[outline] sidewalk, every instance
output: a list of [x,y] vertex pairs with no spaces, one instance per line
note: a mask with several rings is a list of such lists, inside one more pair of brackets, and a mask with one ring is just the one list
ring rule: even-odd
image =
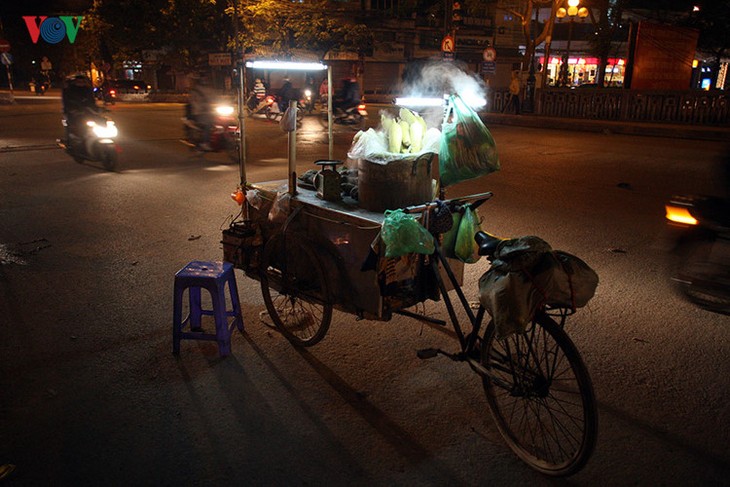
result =
[[496,113],[484,113],[480,116],[488,126],[491,124],[508,125],[549,129],[572,130],[616,134],[665,137],[704,140],[730,141],[730,126],[710,126],[683,124],[634,122],[622,121],[606,121],[602,120],[549,117],[526,114],[517,115]]
[[38,95],[28,90],[20,90],[16,89],[11,92],[8,89],[4,88],[0,90],[0,105],[6,105],[18,103],[19,100],[30,101],[41,101],[44,99],[61,99],[61,88],[51,88],[43,95]]

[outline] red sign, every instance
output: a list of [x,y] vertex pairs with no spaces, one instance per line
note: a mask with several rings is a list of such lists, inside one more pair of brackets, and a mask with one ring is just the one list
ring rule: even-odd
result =
[[631,85],[631,89],[662,90],[684,90],[689,88],[692,72],[692,64],[699,34],[697,30],[658,24],[645,21],[640,21],[638,29]]
[[0,39],[0,53],[7,52],[9,52],[11,47],[10,43],[6,40],[4,39]]
[[441,47],[442,47],[442,51],[445,53],[453,53],[454,51],[455,46],[454,45],[454,41],[453,37],[447,35],[443,39]]

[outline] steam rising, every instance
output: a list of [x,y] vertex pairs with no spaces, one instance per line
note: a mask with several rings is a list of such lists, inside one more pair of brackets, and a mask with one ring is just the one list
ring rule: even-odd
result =
[[457,94],[466,102],[474,108],[486,105],[486,87],[482,79],[473,73],[466,72],[453,62],[440,62],[434,61],[422,66],[417,72],[411,71],[403,83],[401,92],[403,96],[414,97],[433,97],[438,98],[444,95]]

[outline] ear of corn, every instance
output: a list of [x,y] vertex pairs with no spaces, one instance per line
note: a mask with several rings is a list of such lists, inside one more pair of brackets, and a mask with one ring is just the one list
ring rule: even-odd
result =
[[400,120],[399,124],[401,128],[402,132],[402,146],[400,152],[405,153],[409,152],[411,144],[410,133],[410,126],[408,122],[404,120]]
[[391,123],[388,133],[388,143],[390,152],[400,153],[402,144],[402,129],[399,123]]
[[421,116],[413,112],[407,108],[404,107],[399,109],[399,116],[395,118],[391,118],[385,114],[381,114],[381,127],[387,136],[388,140],[389,151],[396,153],[416,153],[420,152],[423,146],[423,140],[426,134],[427,128],[425,121]]
[[387,134],[393,121],[393,119],[384,114],[381,114],[381,125],[383,129]]
[[406,121],[409,125],[413,123],[416,119],[414,113],[410,110],[404,107],[399,110],[399,118],[402,120]]
[[421,151],[422,144],[424,133],[421,125],[417,120],[410,125],[411,153],[417,153]]

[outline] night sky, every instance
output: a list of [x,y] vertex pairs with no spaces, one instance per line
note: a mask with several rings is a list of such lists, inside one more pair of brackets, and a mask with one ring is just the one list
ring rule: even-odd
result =
[[[12,68],[17,86],[27,82],[31,77],[42,57],[46,56],[52,61],[55,74],[60,77],[64,72],[74,68],[73,63],[64,61],[69,55],[69,43],[66,39],[55,44],[50,44],[40,39],[34,44],[31,39],[23,17],[30,15],[52,17],[63,15],[81,15],[92,6],[94,0],[25,0],[21,1],[7,0],[0,0],[0,37],[8,41],[11,45],[10,53],[13,60]],[[0,87],[4,87],[4,66],[0,66],[3,82],[0,82]]]
[[50,16],[64,14],[78,14],[91,7],[94,1],[90,0],[23,0],[22,2],[10,0],[2,0],[0,3],[0,13],[3,23],[9,22],[11,16],[36,15],[46,15]]

